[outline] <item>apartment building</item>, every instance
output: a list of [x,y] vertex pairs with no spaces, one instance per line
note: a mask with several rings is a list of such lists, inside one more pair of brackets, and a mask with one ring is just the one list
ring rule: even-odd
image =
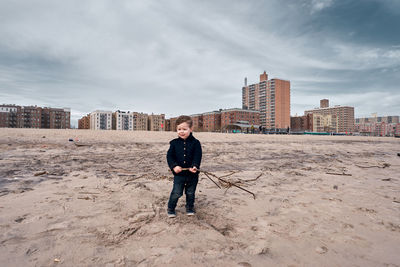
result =
[[356,118],[355,120],[355,124],[370,123],[378,123],[382,122],[389,123],[399,123],[399,116],[387,116],[379,117],[375,116],[377,117],[372,117]]
[[[346,106],[340,106],[338,105],[333,107],[329,107],[329,101],[325,99],[327,101],[321,102],[320,103],[320,108],[316,108],[312,110],[307,110],[305,111],[305,115],[310,114],[329,115],[336,116],[337,118],[337,132],[344,133],[354,132],[354,107]],[[327,107],[323,107],[321,106],[326,106],[327,104]]]
[[25,128],[37,128],[60,129],[66,129],[70,128],[70,109],[66,108],[53,108],[47,107],[27,106],[5,105],[0,105],[0,127]]
[[220,131],[221,129],[221,111],[213,111],[211,112],[207,112],[202,114],[203,122],[203,131],[208,132]]
[[148,130],[153,131],[165,131],[165,114],[159,114],[161,115],[154,114],[152,114],[148,116]]
[[20,106],[12,105],[0,105],[0,127],[13,128],[18,128],[19,126],[21,114],[21,108]]
[[87,114],[87,115],[78,120],[78,129],[90,129],[90,114]]
[[193,124],[193,131],[198,132],[203,131],[203,114],[195,114],[190,116],[192,118]]
[[148,114],[136,112],[133,112],[133,130],[136,131],[147,131],[148,129]]
[[110,111],[105,111],[97,110],[90,113],[90,129],[93,130],[111,130],[112,128],[112,112]]
[[256,110],[248,110],[236,108],[232,108],[230,109],[225,109],[220,111],[221,113],[221,129],[223,130],[227,128],[227,127],[240,121],[242,122],[244,121],[248,123],[250,125],[257,127],[260,125],[260,112]]
[[399,116],[387,116],[383,117],[356,118],[355,122],[355,131],[363,135],[376,136],[400,136],[400,129]]
[[169,119],[165,119],[165,131],[172,131],[171,128],[171,120]]
[[257,110],[260,112],[260,124],[267,129],[286,130],[290,125],[290,81],[275,78],[268,80],[268,76],[264,70],[264,73],[260,75],[260,82],[258,83],[247,86],[247,78],[245,84],[245,85],[242,89],[242,109]]
[[177,128],[176,121],[178,117],[174,117],[169,119],[170,120],[170,124],[169,127],[170,131],[176,131],[176,126]]
[[307,114],[307,115],[291,117],[291,123],[290,128],[291,132],[299,132],[297,133],[304,132],[309,132],[313,131],[313,118],[312,114]]
[[66,129],[70,128],[70,109],[66,108],[52,108],[44,107],[46,108],[41,108],[41,128],[56,129]]
[[119,130],[128,130],[132,131],[133,129],[133,113],[132,113],[129,111],[123,111],[117,110],[117,111],[113,113],[112,124],[112,129]]
[[338,119],[337,115],[331,114],[326,115],[318,114],[309,114],[312,118],[312,132],[322,132],[335,133],[339,132],[338,129]]

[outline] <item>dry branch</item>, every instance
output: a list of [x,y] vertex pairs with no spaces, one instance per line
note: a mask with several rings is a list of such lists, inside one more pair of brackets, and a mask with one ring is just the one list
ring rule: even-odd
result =
[[91,144],[86,144],[82,143],[74,142],[75,146],[79,147],[84,146],[91,146]]
[[326,174],[335,175],[352,176],[352,174],[340,173],[326,172]]
[[260,173],[257,177],[253,179],[246,180],[238,179],[241,181],[246,182],[255,181],[259,179],[263,174],[264,173]]
[[390,164],[386,163],[385,164],[384,162],[382,166],[376,165],[372,165],[366,166],[355,164],[357,167],[362,168],[375,168],[373,167],[379,168],[383,168],[390,167]]
[[49,173],[46,171],[41,171],[36,173],[35,172],[34,176],[38,176],[43,175]]
[[[232,182],[222,179],[222,177],[227,177],[237,172],[233,171],[229,174],[219,177],[214,174],[210,172],[198,170],[200,172],[206,175],[206,177],[210,180],[219,188],[222,188],[209,176],[212,176],[217,179],[218,179],[218,181],[228,188],[229,188],[232,186],[236,187],[248,193],[253,195],[254,199],[256,198],[255,194],[252,192],[236,184],[238,183]],[[189,168],[182,168],[182,170],[189,170]],[[261,175],[255,179],[255,180],[259,178]],[[226,191],[225,192],[226,194]]]
[[[209,177],[210,175],[213,176],[218,179],[220,183],[222,183],[221,182],[227,186],[227,189],[228,189],[232,186],[236,187],[248,193],[253,195],[254,199],[256,198],[255,194],[252,192],[240,186],[236,183],[225,180],[220,177],[216,176],[216,175],[206,171],[201,171],[199,172],[203,173],[212,181],[220,188],[222,188],[218,185],[217,185],[215,181],[214,181]],[[227,175],[223,176],[221,177],[227,177],[225,176]],[[224,192],[226,193],[227,190]],[[230,173],[229,175],[231,175]]]

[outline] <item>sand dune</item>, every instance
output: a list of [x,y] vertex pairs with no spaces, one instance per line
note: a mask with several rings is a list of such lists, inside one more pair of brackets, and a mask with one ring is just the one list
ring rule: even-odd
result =
[[[170,141],[176,133],[70,130],[0,129],[0,261],[3,266],[400,266],[400,156],[400,140],[393,138],[350,137],[338,136],[286,136],[203,133],[194,133],[203,145],[202,170],[211,172],[254,193],[256,197],[236,187],[217,187],[202,173],[196,196],[196,215],[190,218],[184,214],[184,196],[180,199],[177,209],[178,216],[174,219],[166,218],[166,205],[172,185],[172,175],[168,171],[165,156]],[[68,139],[79,140],[79,147]]]

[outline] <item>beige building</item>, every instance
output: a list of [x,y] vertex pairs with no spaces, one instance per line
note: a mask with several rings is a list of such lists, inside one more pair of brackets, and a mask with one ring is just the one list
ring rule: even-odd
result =
[[110,111],[105,111],[97,110],[90,113],[90,129],[93,130],[111,130],[112,128],[112,112]]
[[119,130],[125,130],[132,131],[133,129],[133,113],[132,113],[129,111],[121,111],[119,110],[113,113],[112,124],[112,129]]
[[152,114],[148,116],[148,130],[153,131],[165,131],[165,114],[159,114],[161,115],[154,114]]
[[346,106],[339,106],[329,107],[329,102],[324,101],[320,103],[324,105],[324,106],[328,105],[328,107],[326,107],[322,108],[322,107],[311,110],[307,110],[305,111],[305,115],[309,114],[318,115],[327,115],[336,116],[337,122],[337,128],[336,126],[337,132],[341,133],[350,132],[354,131],[354,107]]
[[133,112],[133,130],[136,131],[147,131],[148,129],[148,114],[143,113]]
[[286,130],[290,125],[290,81],[278,79],[274,79],[268,80],[268,76],[264,70],[264,73],[260,75],[260,82],[258,83],[247,86],[247,78],[245,81],[245,85],[242,89],[242,109],[256,110],[260,111],[260,125],[268,129]]
[[339,132],[338,129],[338,117],[335,115],[328,114],[330,115],[313,114],[312,117],[313,121],[312,126],[313,126],[312,131],[315,132],[329,132],[331,133],[336,132],[334,133]]

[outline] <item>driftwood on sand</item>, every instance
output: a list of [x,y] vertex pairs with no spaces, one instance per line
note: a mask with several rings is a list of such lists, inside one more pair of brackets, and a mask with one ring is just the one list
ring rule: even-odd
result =
[[[211,177],[211,176],[217,179],[218,179],[219,183],[221,184],[228,189],[233,186],[242,190],[254,196],[252,197],[255,199],[256,199],[256,195],[252,192],[240,186],[239,186],[237,182],[232,182],[221,178],[225,178],[234,174],[235,173],[237,172],[233,171],[229,174],[221,176],[218,176],[210,172],[206,171],[199,170],[199,172],[204,174],[210,180],[219,188],[221,188],[221,186],[216,183]],[[250,181],[257,180],[262,174],[257,177],[257,178],[249,180],[247,181]],[[182,168],[182,170],[189,170],[189,168]]]

